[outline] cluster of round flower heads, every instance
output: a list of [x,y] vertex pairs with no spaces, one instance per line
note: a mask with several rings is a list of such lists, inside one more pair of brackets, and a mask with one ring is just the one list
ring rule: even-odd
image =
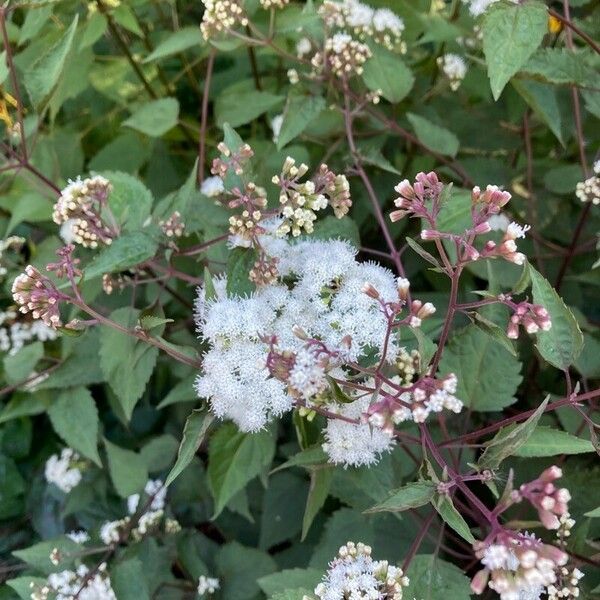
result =
[[82,468],[84,464],[81,460],[79,455],[71,448],[63,448],[59,456],[57,453],[49,457],[45,465],[45,477],[47,482],[53,484],[65,493],[68,493],[79,484],[82,478]]
[[28,321],[24,321],[18,320],[18,313],[10,309],[0,313],[0,352],[6,352],[10,355],[15,355],[28,341],[37,340],[42,342],[55,340],[57,336],[56,330],[47,326],[42,320]]
[[593,167],[594,175],[582,182],[577,182],[575,193],[578,199],[583,202],[590,202],[595,205],[600,204],[600,159],[594,163]]
[[319,9],[319,13],[328,27],[334,27],[349,30],[361,40],[372,39],[390,49],[398,49],[404,53],[405,47],[400,38],[405,27],[403,20],[388,8],[375,9],[359,0],[344,0],[340,1],[326,0]]
[[244,26],[249,22],[244,10],[239,0],[202,0],[204,7],[204,11],[202,21],[200,26],[203,37],[207,40],[238,25]]
[[31,582],[31,600],[46,600],[50,598],[57,600],[72,600],[76,598],[83,600],[118,600],[112,588],[110,578],[106,570],[106,563],[102,563],[92,573],[87,566],[83,564],[79,565],[75,571],[67,570],[50,574],[44,585],[37,585]]
[[450,83],[450,87],[454,92],[458,89],[467,72],[467,65],[464,59],[459,55],[451,53],[447,53],[437,58],[437,64],[444,74]]
[[364,43],[357,40],[353,39],[351,35],[345,32],[339,32],[326,39],[323,52],[317,52],[312,58],[311,63],[317,70],[326,69],[331,70],[338,78],[346,78],[362,74],[365,62],[372,56],[369,46]]
[[109,194],[112,188],[108,180],[100,176],[95,176],[81,180],[79,176],[75,181],[71,181],[63,191],[54,206],[53,213],[53,219],[56,224],[61,226],[61,236],[67,244],[75,243],[90,248],[95,248],[102,244],[109,245],[117,233],[114,228],[108,225],[103,218],[103,211],[107,209],[107,202]]
[[409,585],[409,579],[404,574],[401,568],[391,565],[386,560],[376,561],[371,557],[371,547],[361,543],[348,542],[340,548],[337,555],[331,563],[321,583],[313,590],[319,600],[363,599],[384,600],[403,600],[403,589]]
[[201,575],[198,580],[197,593],[201,598],[207,594],[214,594],[220,587],[220,580],[217,578]]
[[39,319],[49,328],[59,328],[62,324],[59,311],[59,304],[63,296],[50,279],[41,273],[33,265],[28,265],[23,273],[17,276],[12,285],[12,293],[14,301],[19,307],[19,311],[24,314],[30,313],[35,320]]

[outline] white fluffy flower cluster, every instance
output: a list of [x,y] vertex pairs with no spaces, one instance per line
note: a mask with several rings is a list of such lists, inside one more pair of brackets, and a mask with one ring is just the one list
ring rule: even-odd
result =
[[349,542],[340,548],[337,557],[330,563],[329,568],[322,581],[313,591],[320,600],[362,599],[369,600],[403,600],[403,588],[408,586],[409,581],[401,569],[390,564],[386,561],[374,561],[371,556],[371,548],[361,543]]
[[[469,11],[472,16],[476,17],[482,14],[493,4],[500,0],[463,0],[463,4],[464,3],[468,5]],[[509,0],[516,4],[520,0]]]
[[21,322],[17,320],[18,316],[17,312],[10,309],[4,312],[0,312],[0,352],[6,352],[10,355],[14,355],[29,341],[37,340],[42,342],[54,340],[58,335],[55,329],[48,327],[42,320],[37,320],[30,322]]
[[79,484],[82,478],[82,474],[79,462],[80,458],[78,454],[70,448],[63,448],[60,455],[54,454],[46,461],[45,468],[45,477],[48,483],[52,483],[65,493],[69,492]]
[[199,578],[198,583],[197,592],[200,597],[202,597],[207,594],[214,594],[216,590],[220,589],[220,582],[218,578],[209,577],[202,575]]
[[437,64],[450,82],[450,87],[454,92],[458,89],[467,72],[467,65],[464,59],[459,55],[451,53],[447,53],[437,58]]
[[405,52],[405,46],[401,42],[401,35],[405,28],[403,20],[391,10],[386,8],[375,9],[357,0],[345,0],[339,1],[325,0],[319,11],[325,22],[330,27],[336,27],[349,29],[361,39],[371,38],[389,49],[400,47],[401,51]]
[[[316,391],[325,386],[325,374],[304,352],[307,339],[316,339],[342,362],[356,361],[369,350],[379,357],[383,350],[388,323],[379,302],[361,291],[366,281],[374,284],[384,302],[398,302],[397,282],[392,272],[376,264],[356,262],[354,248],[344,241],[301,241],[294,243],[266,234],[259,239],[266,252],[277,260],[279,279],[271,285],[261,287],[250,297],[226,297],[226,280],[218,278],[214,283],[216,298],[206,300],[205,289],[200,289],[196,305],[196,320],[200,336],[211,344],[204,357],[204,372],[197,378],[196,388],[200,397],[209,399],[213,411],[218,417],[231,419],[244,431],[259,431],[272,418],[293,408],[294,398],[286,382],[272,376],[266,365],[270,350],[268,339],[275,338],[278,351],[299,356],[291,371],[293,387],[302,390],[310,381],[309,391]],[[400,350],[393,337],[387,348],[386,360],[393,363]],[[304,392],[304,400],[310,400]]]
[[116,596],[111,586],[110,578],[106,572],[106,564],[102,563],[95,573],[91,574],[87,566],[82,564],[75,571],[67,570],[50,574],[47,579],[47,583],[40,587],[33,585],[31,596],[31,600],[45,600],[50,597],[56,600],[71,600],[76,597],[80,600],[116,600]]
[[[127,498],[127,508],[130,515],[118,520],[104,522],[100,529],[99,535],[102,542],[108,545],[119,542],[123,529],[131,523],[131,517],[141,510],[136,527],[132,529],[131,533],[134,539],[140,539],[149,531],[157,526],[163,517],[166,500],[167,489],[161,480],[149,480],[144,487],[144,496],[133,494]],[[174,531],[178,530],[178,524],[168,518],[165,527]]]
[[583,202],[590,202],[595,205],[600,204],[600,160],[595,162],[593,166],[594,174],[583,182],[577,183],[575,193],[578,199]]
[[317,69],[328,67],[338,77],[343,78],[362,74],[364,68],[364,64],[372,55],[371,51],[368,45],[352,38],[352,36],[345,32],[338,32],[325,40],[324,52],[318,52],[312,57],[311,64]]
[[218,176],[211,176],[203,180],[200,190],[202,194],[208,197],[214,197],[218,196],[224,192],[224,184],[222,179]]
[[77,531],[71,531],[65,535],[74,542],[78,544],[82,545],[86,543],[91,539],[87,531],[83,530]]
[[351,403],[340,405],[334,404],[327,407],[330,412],[336,413],[346,418],[356,420],[357,424],[341,419],[329,419],[324,432],[325,442],[322,446],[324,451],[328,454],[330,462],[345,466],[359,467],[375,464],[381,454],[390,450],[394,443],[392,430],[372,427],[367,423],[361,422],[362,415],[366,412],[369,406],[369,398],[362,398]]
[[242,6],[239,0],[202,0],[204,7],[204,11],[200,27],[203,37],[207,40],[238,25],[246,26],[248,21]]

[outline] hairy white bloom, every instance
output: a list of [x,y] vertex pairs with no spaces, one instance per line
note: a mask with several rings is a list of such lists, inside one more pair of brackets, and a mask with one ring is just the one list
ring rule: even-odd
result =
[[409,581],[401,569],[390,564],[386,561],[374,561],[371,556],[371,548],[361,543],[348,542],[340,548],[338,554],[333,561],[329,564],[329,568],[321,583],[313,591],[320,600],[364,599],[369,600],[402,600],[404,587],[408,586]]
[[90,537],[87,531],[83,530],[78,531],[73,531],[66,534],[68,538],[78,544],[84,544],[89,541]]
[[108,521],[102,524],[99,534],[100,538],[104,544],[109,545],[119,542],[121,529],[127,525],[130,520],[128,516],[122,519],[114,521]]
[[75,219],[67,219],[60,227],[59,231],[59,235],[65,244],[72,244],[75,242],[77,233],[76,234],[77,220]]
[[451,53],[447,53],[438,58],[437,61],[438,65],[450,82],[450,86],[453,91],[457,90],[465,76],[467,71],[467,65],[465,61],[461,56]]
[[218,176],[211,176],[203,180],[200,190],[203,195],[210,197],[215,197],[219,195],[224,192],[224,187],[223,180]]
[[[482,14],[493,4],[500,0],[463,0],[463,3],[468,4],[469,11],[472,16],[476,17]],[[509,0],[516,4],[519,0]]]
[[296,52],[298,57],[301,58],[306,55],[310,53],[312,48],[312,45],[310,41],[307,37],[302,37],[296,44]]
[[335,404],[327,407],[330,412],[334,412],[346,418],[358,421],[354,423],[339,419],[328,419],[324,434],[326,442],[322,446],[328,456],[331,463],[357,467],[374,464],[378,461],[380,455],[384,452],[390,451],[394,444],[392,433],[361,421],[362,416],[369,406],[369,398],[363,398],[351,403],[339,405]]
[[277,143],[283,122],[283,114],[278,114],[272,118],[271,123],[271,127],[273,135],[272,138],[274,143]]
[[198,581],[197,594],[201,597],[208,593],[208,594],[212,594],[220,588],[220,582],[218,578],[209,577],[201,575]]
[[76,597],[81,600],[117,600],[111,585],[110,578],[106,572],[106,566],[104,562],[93,574],[89,571],[88,567],[82,564],[74,571],[67,570],[50,574],[47,579],[47,585],[39,590],[35,589],[31,596],[35,600],[43,598],[48,598],[51,593],[56,600],[71,600]]
[[595,205],[600,204],[600,177],[598,174],[600,171],[600,161],[596,161],[594,164],[594,175],[581,182],[578,182],[576,186],[575,194],[578,199],[583,202],[590,202]]
[[[146,507],[148,511],[156,511],[164,509],[167,491],[162,480],[148,480],[144,488],[144,492],[149,499],[152,498],[150,504]],[[127,500],[128,511],[130,515],[133,515],[138,509],[140,498],[140,494],[132,494]],[[141,506],[145,508],[145,501]]]
[[500,214],[490,216],[487,222],[488,222],[491,231],[501,231],[506,232],[511,222],[507,215],[503,213],[498,213]]
[[[195,313],[199,334],[211,345],[204,357],[204,371],[197,379],[196,388],[200,397],[208,398],[214,413],[221,418],[231,418],[243,431],[258,431],[272,418],[290,410],[295,402],[287,386],[301,391],[300,395],[307,401],[325,387],[323,365],[305,350],[305,341],[295,334],[300,329],[310,338],[319,340],[338,361],[354,361],[369,351],[380,357],[386,337],[387,320],[378,301],[363,293],[364,283],[369,282],[377,288],[383,302],[398,302],[398,290],[395,277],[391,271],[373,263],[358,263],[355,258],[356,250],[344,241],[301,241],[295,244],[266,233],[259,239],[265,252],[276,259],[281,282],[259,288],[250,298],[226,297],[226,280],[215,279],[216,297],[206,301],[204,288],[199,291]],[[290,379],[284,382],[272,376],[267,367],[270,346],[264,339],[276,336],[278,349],[295,355],[295,364],[291,364]],[[385,359],[393,363],[400,349],[395,339],[390,339]],[[275,220],[271,230],[278,228]]]
[[54,484],[66,494],[79,484],[82,478],[82,473],[76,463],[79,459],[79,455],[70,448],[64,448],[60,455],[54,454],[46,461],[45,468],[45,477],[48,482]]

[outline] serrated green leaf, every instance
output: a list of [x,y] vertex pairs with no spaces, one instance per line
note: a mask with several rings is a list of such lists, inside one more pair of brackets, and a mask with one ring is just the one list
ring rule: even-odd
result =
[[421,600],[471,600],[470,580],[456,565],[442,560],[433,555],[418,555],[413,558],[407,572],[410,582],[409,586],[404,591],[405,598],[417,598]]
[[407,113],[407,117],[413,128],[418,139],[429,149],[444,155],[452,157],[456,156],[460,144],[456,135],[447,129],[438,125],[423,117],[413,113]]
[[[158,349],[144,342],[110,327],[105,327],[101,330],[100,341],[100,365],[107,381],[118,398],[126,418],[130,419],[136,403],[142,395],[151,376],[158,356]],[[125,307],[116,310],[110,315],[110,319],[129,329],[135,327],[139,317],[139,311]]]
[[482,26],[483,38],[483,46],[493,97],[497,100],[508,81],[518,72],[539,46],[547,30],[547,8],[540,2],[529,0],[520,4],[498,3],[488,9],[484,18]]
[[37,363],[42,357],[44,353],[44,347],[41,341],[37,341],[26,345],[14,354],[5,356],[3,361],[6,380],[10,384],[17,384],[26,380],[33,372]]
[[279,134],[277,138],[277,148],[281,149],[303,132],[312,120],[316,118],[326,105],[324,98],[317,96],[302,96],[294,95],[289,97],[286,107],[283,114],[283,120]]
[[192,26],[188,26],[180,29],[172,33],[165,39],[142,61],[146,63],[160,59],[182,52],[191,48],[205,46],[205,42],[198,27]]
[[415,79],[411,71],[398,56],[397,54],[379,46],[374,46],[372,52],[372,57],[365,63],[362,76],[365,83],[370,90],[374,92],[380,92],[385,99],[392,103],[398,103],[408,95],[414,84]]
[[266,576],[259,579],[258,583],[263,592],[268,596],[282,593],[289,589],[298,588],[314,589],[323,577],[322,570],[311,568],[306,569],[294,568],[292,569],[286,569]]
[[33,105],[40,108],[48,101],[52,93],[57,87],[64,70],[65,64],[71,51],[78,22],[78,15],[76,15],[71,24],[59,41],[37,60],[24,72],[24,83]]
[[583,335],[573,314],[547,280],[529,264],[529,271],[532,283],[532,293],[534,303],[539,304],[545,308],[550,315],[552,324],[551,329],[547,331],[538,331],[536,347],[544,359],[555,367],[564,370],[571,366],[581,352],[583,345]]
[[219,126],[223,127],[225,123],[229,123],[233,127],[237,127],[245,124],[255,119],[267,111],[281,105],[284,100],[283,96],[272,94],[268,92],[253,90],[240,90],[235,86],[231,86],[235,89],[229,88],[223,91],[217,99],[215,105],[215,111],[216,121]]
[[475,543],[475,539],[472,534],[468,525],[462,516],[455,507],[451,499],[447,495],[442,494],[432,501],[433,506],[444,521],[450,527],[464,539],[471,544]]
[[209,464],[207,473],[210,487],[215,502],[214,519],[220,514],[231,498],[238,492],[251,480],[265,471],[271,463],[275,449],[275,444],[272,434],[267,431],[251,434],[239,432],[233,424],[225,424],[212,436],[209,447]]
[[544,411],[549,401],[549,397],[547,397],[527,420],[517,425],[511,425],[500,429],[493,439],[486,444],[486,449],[481,456],[478,463],[481,469],[496,469],[502,462],[506,458],[515,454],[527,441],[537,426],[538,422]]
[[179,102],[174,98],[162,98],[160,99],[151,101],[140,106],[128,119],[123,122],[123,126],[131,128],[151,137],[160,137],[177,125],[179,113]]
[[436,484],[431,481],[416,481],[407,484],[391,492],[388,498],[382,502],[365,511],[366,513],[387,512],[401,512],[412,508],[416,508],[424,505],[430,502],[434,497],[436,489]]
[[305,539],[317,514],[325,502],[329,493],[333,472],[332,467],[326,467],[322,468],[312,468],[311,473],[310,486],[303,519],[301,540]]
[[148,479],[148,471],[143,457],[137,453],[120,447],[104,439],[107,456],[110,476],[116,491],[122,498],[126,498],[135,493],[138,493],[142,491]]
[[253,249],[239,248],[235,248],[230,254],[227,267],[227,285],[226,287],[228,296],[238,296],[242,297],[251,294],[255,289],[255,285],[249,278],[250,271],[253,267],[257,257],[256,253]]
[[523,457],[547,457],[565,454],[577,454],[591,452],[595,451],[594,446],[591,441],[580,438],[564,431],[545,426],[537,426],[526,441],[513,455]]
[[48,412],[53,428],[68,445],[101,467],[101,463],[97,447],[97,441],[99,429],[99,421],[98,412],[93,397],[86,387],[77,387],[64,390],[51,405]]
[[211,414],[201,409],[197,409],[192,412],[186,421],[180,445],[176,462],[166,479],[165,485],[169,486],[182,471],[190,464],[203,441],[214,418]]

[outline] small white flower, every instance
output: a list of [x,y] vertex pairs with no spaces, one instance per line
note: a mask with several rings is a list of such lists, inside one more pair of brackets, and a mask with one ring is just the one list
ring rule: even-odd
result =
[[79,460],[79,455],[70,448],[64,448],[61,452],[60,456],[55,454],[48,459],[45,466],[45,477],[48,482],[55,485],[64,492],[67,493],[79,484],[82,478],[82,474],[79,468],[73,464]]
[[278,114],[272,118],[271,123],[271,127],[273,135],[272,139],[274,143],[277,143],[283,122],[284,117],[283,114]]
[[205,179],[202,183],[200,190],[203,195],[210,197],[215,197],[223,193],[224,189],[223,180],[218,176],[212,176]]
[[201,597],[208,593],[209,594],[214,594],[214,592],[220,588],[220,580],[217,578],[209,577],[201,575],[198,581],[197,593]]

